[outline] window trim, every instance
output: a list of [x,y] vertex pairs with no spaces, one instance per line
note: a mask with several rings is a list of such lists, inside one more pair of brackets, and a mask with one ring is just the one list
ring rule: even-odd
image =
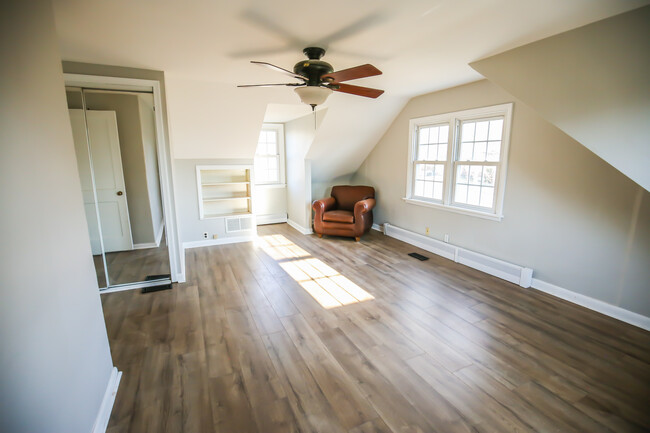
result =
[[[415,118],[409,120],[409,132],[407,170],[406,195],[403,199],[408,203],[499,221],[503,218],[503,206],[506,182],[512,120],[513,102],[496,105]],[[471,165],[470,161],[458,161],[460,125],[462,121],[482,120],[488,117],[503,116],[504,124],[500,157],[497,165],[496,194],[493,208],[489,211],[470,205],[456,204],[453,199],[454,183],[456,175],[455,168],[458,163],[467,162]],[[416,163],[418,139],[418,128],[438,125],[449,124],[449,135],[446,161],[435,162],[444,164],[445,174],[443,181],[443,200],[428,199],[414,195],[415,173],[414,167]]]
[[[272,130],[276,132],[277,136],[277,143],[279,155],[279,181],[267,182],[254,182],[255,187],[277,188],[286,186],[285,165],[285,150],[284,129],[284,125],[279,123],[264,123],[259,131],[261,132],[265,130]],[[253,165],[255,165],[255,159],[258,155],[257,152],[257,148],[259,145],[259,134],[258,136],[258,140],[255,151]]]

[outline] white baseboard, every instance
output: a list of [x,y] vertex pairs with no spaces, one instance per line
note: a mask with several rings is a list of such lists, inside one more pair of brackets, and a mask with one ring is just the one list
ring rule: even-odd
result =
[[277,214],[257,215],[256,220],[257,225],[275,224],[280,223],[286,223],[288,218],[286,213],[281,213]]
[[164,226],[164,219],[160,224],[158,232],[155,236],[155,242],[141,243],[133,244],[133,249],[140,249],[159,248],[162,237]]
[[[650,331],[650,318],[613,305],[534,278],[532,278],[532,269],[511,264],[507,262],[477,253],[385,223],[383,232],[387,235],[454,261],[471,267],[514,283],[526,288],[530,287],[592,310],[646,330]],[[520,269],[520,273],[517,277],[517,269]]]
[[384,226],[384,233],[388,236],[393,237],[420,248],[446,258],[524,287],[529,287],[532,274],[532,269],[500,260],[492,257],[481,254],[447,243],[425,236],[385,223]]
[[123,372],[118,371],[116,367],[113,367],[101,405],[92,430],[92,433],[105,433],[114,403],[121,378]]
[[247,236],[242,236],[224,237],[216,239],[210,239],[197,241],[183,242],[183,250],[200,247],[229,244],[234,243],[245,242],[249,242],[254,240],[256,236],[254,235],[245,235]]
[[605,302],[569,290],[538,279],[533,278],[531,288],[541,291],[581,306],[646,330],[650,332],[650,318],[642,315]]
[[137,250],[138,249],[143,249],[156,248],[160,245],[153,242],[149,242],[151,243],[143,243],[133,244],[133,249]]
[[382,233],[384,233],[384,229],[383,224],[381,225],[376,224],[372,224],[371,228],[374,230],[378,231]]
[[308,235],[313,234],[313,230],[310,228],[306,228],[288,218],[287,222],[289,225],[301,233],[305,235]]

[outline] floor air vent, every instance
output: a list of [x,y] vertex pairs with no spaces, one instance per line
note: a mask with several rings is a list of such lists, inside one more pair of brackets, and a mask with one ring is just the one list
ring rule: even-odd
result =
[[409,253],[408,256],[410,256],[419,260],[422,261],[428,260],[429,258],[420,254],[416,253]]

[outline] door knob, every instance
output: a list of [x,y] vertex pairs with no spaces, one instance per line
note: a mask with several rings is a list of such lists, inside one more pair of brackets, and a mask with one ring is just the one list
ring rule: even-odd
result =
[[122,196],[123,194],[123,192],[122,191],[118,191],[117,194],[118,196]]

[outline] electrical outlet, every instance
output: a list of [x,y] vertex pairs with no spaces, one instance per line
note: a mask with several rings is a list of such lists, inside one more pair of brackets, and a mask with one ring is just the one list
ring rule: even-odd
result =
[[213,239],[218,239],[218,235],[217,234],[213,234]]
[[426,235],[429,235],[430,233],[430,228],[428,227],[426,227],[425,230]]
[[203,238],[206,239],[208,239],[208,232],[204,232],[203,234]]
[[449,242],[449,236],[450,235],[446,234],[444,236],[444,242],[447,243]]

